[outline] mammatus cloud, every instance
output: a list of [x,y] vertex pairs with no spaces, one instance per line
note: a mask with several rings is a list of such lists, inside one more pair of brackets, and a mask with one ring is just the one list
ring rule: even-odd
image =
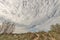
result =
[[50,30],[50,25],[53,24],[60,23],[60,0],[0,0],[0,21],[3,21],[1,22],[5,21],[9,21],[13,23],[15,23],[15,29],[13,33],[20,33],[31,32],[42,31],[42,30],[46,31]]

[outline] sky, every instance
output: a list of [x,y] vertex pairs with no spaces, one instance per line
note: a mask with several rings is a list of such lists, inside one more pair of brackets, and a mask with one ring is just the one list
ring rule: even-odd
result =
[[1,23],[6,21],[9,22],[15,23],[15,28],[13,33],[20,33],[31,32],[44,31],[49,31],[51,27],[50,26],[50,25],[58,23],[60,24],[60,0],[0,0],[0,21]]

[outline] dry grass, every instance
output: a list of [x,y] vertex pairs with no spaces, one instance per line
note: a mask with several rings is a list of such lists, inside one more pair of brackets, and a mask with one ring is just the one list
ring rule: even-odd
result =
[[60,25],[58,24],[54,25],[52,25],[51,30],[52,31],[46,32],[42,31],[42,32],[31,33],[31,32],[19,34],[1,34],[0,36],[0,40],[60,40]]

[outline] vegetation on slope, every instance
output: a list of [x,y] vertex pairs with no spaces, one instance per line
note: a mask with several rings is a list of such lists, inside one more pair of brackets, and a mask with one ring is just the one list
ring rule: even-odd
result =
[[48,32],[43,32],[45,31],[39,32],[31,33],[33,32],[31,32],[19,34],[15,34],[9,33],[11,34],[4,33],[0,35],[0,40],[60,40],[60,25],[58,24],[54,25],[51,25],[51,30]]

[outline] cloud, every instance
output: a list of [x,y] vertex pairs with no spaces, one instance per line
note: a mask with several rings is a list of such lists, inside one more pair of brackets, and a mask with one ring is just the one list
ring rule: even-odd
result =
[[[14,22],[16,24],[15,27],[15,31],[12,33],[18,33],[31,32],[29,31],[33,32],[45,30],[43,31],[49,31],[50,30],[50,26],[51,24],[60,23],[59,19],[60,21],[60,2],[59,4],[60,1],[58,0],[53,0],[55,1],[51,0],[46,0],[48,1],[42,0],[44,1],[40,0],[37,1],[33,0],[34,1],[30,0],[32,1],[28,0],[30,1],[27,0],[23,1],[25,0],[8,0],[10,1],[6,0],[5,1],[5,2],[1,1],[0,3],[1,4],[0,7],[0,20],[3,21],[4,20]],[[4,3],[2,4],[1,2],[2,2]],[[22,2],[24,1],[24,3]],[[8,4],[7,5],[7,3],[8,3]]]

